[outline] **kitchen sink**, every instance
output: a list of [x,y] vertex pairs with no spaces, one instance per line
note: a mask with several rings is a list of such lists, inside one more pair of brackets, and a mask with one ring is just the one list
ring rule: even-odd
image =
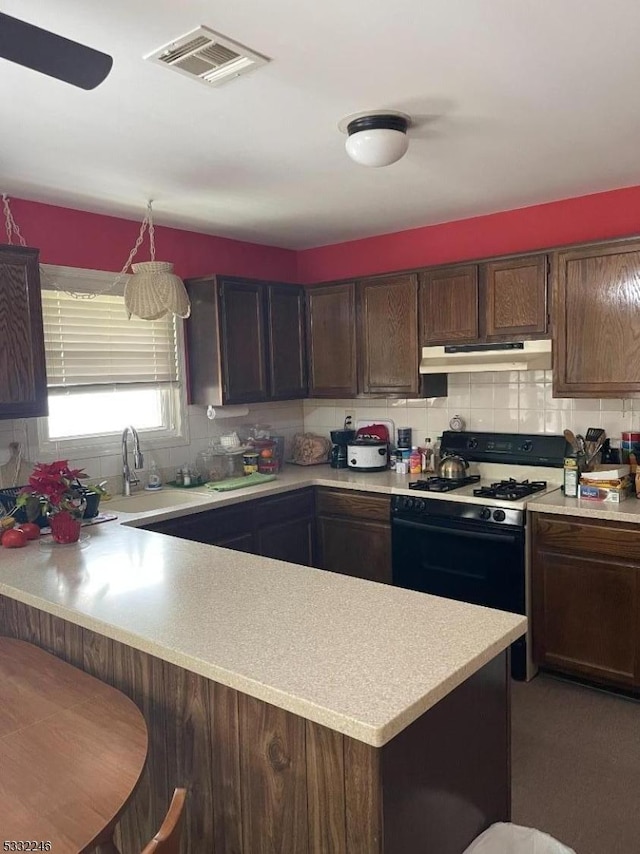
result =
[[202,501],[202,496],[189,495],[179,490],[162,490],[158,492],[142,492],[127,497],[123,496],[118,496],[102,503],[100,509],[104,512],[119,512],[138,513],[163,509],[175,506],[197,504]]

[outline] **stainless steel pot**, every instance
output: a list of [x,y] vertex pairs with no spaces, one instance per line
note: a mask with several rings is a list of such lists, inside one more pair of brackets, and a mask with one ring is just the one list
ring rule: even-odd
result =
[[456,455],[450,455],[442,459],[439,464],[437,473],[439,477],[455,480],[463,479],[466,475],[466,469],[468,469],[468,463],[463,457]]

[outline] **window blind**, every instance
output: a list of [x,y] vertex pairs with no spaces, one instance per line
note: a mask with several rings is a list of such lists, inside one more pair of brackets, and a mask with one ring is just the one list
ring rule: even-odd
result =
[[48,382],[51,391],[62,391],[78,388],[147,384],[173,383],[178,380],[177,336],[176,323],[172,314],[154,321],[147,321],[134,317],[128,320],[122,296],[99,295],[91,299],[78,299],[57,290],[42,290],[45,347]]

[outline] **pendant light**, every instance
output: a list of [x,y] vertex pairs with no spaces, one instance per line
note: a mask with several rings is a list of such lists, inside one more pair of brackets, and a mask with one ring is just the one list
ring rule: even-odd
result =
[[[147,204],[147,211],[141,225],[139,235],[123,268],[112,284],[103,290],[90,293],[78,292],[63,289],[64,292],[77,299],[92,299],[115,289],[130,266],[134,272],[125,283],[124,300],[129,317],[133,315],[146,320],[154,320],[170,313],[185,319],[190,316],[190,301],[183,282],[174,272],[173,263],[155,260],[155,235],[152,214],[152,201]],[[7,194],[3,192],[1,196],[8,244],[11,244],[14,236],[23,247],[26,243],[14,219]],[[147,229],[149,233],[151,261],[132,264],[133,259],[142,243]],[[51,282],[50,286],[60,291],[55,282]]]
[[[134,273],[126,282],[124,292],[124,302],[129,316],[134,315],[147,320],[154,320],[170,313],[186,319],[190,314],[190,302],[183,282],[174,272],[172,263],[155,260],[155,236],[152,215],[152,201],[147,203],[147,212],[142,222],[139,236],[120,275],[124,274],[130,265]],[[151,260],[147,262],[131,263],[143,241],[148,228]]]

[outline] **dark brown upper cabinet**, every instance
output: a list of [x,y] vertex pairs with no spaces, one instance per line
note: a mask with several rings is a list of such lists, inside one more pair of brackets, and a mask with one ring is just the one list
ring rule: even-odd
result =
[[548,336],[547,276],[548,260],[545,254],[509,258],[483,263],[426,270],[421,277],[421,341],[424,346],[512,341]]
[[481,277],[481,291],[484,295],[485,311],[485,331],[487,341],[503,341],[507,338],[517,338],[538,337],[546,335],[548,331],[547,280],[548,260],[546,255],[536,255],[517,259],[509,259],[483,264],[480,269]]
[[305,334],[305,299],[303,289],[286,285],[269,285],[267,292],[267,333],[270,399],[293,399],[307,397],[307,385]]
[[479,339],[479,281],[477,264],[428,270],[421,275],[421,341],[424,346],[460,343],[473,343]]
[[204,405],[237,404],[304,397],[306,393],[304,361],[304,301],[302,291],[297,287],[243,279],[211,276],[190,280],[186,283],[192,305],[191,315],[186,325],[189,368],[190,402]]
[[48,412],[41,297],[40,293],[39,252],[35,249],[3,245],[0,249],[0,419],[46,416]]
[[306,295],[307,304],[309,397],[351,398],[357,394],[356,352],[355,284],[346,284],[308,287]]
[[267,377],[266,321],[264,284],[221,280],[219,293],[223,391],[225,402],[232,404],[265,401],[269,396]]
[[553,257],[554,375],[554,394],[564,397],[640,397],[640,240],[588,246],[555,253]]
[[414,396],[419,393],[418,288],[417,274],[409,274],[359,281],[357,285],[359,391],[363,394],[380,394]]
[[418,324],[418,279],[416,274],[398,274],[335,285],[311,286],[307,290],[309,397],[346,398],[365,395],[414,397],[420,395]]

